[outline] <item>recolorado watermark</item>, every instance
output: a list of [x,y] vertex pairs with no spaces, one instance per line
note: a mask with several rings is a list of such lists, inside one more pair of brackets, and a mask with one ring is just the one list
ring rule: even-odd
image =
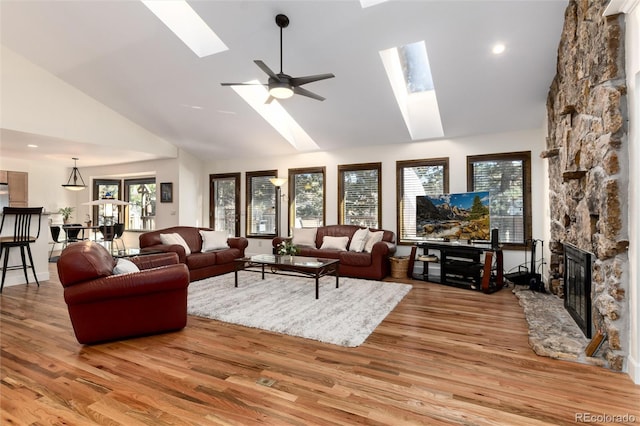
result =
[[633,415],[628,413],[624,414],[605,414],[603,413],[597,414],[587,412],[575,413],[575,423],[624,423],[626,424],[631,423],[635,423],[638,419]]

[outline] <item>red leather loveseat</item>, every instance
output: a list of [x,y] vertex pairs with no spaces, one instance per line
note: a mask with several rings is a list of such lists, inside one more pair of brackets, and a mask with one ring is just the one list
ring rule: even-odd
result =
[[[340,260],[339,272],[341,276],[369,279],[380,280],[389,275],[390,271],[390,263],[389,258],[396,252],[395,236],[394,232],[386,230],[369,229],[370,232],[381,233],[382,237],[381,241],[376,242],[369,247],[370,251],[360,250],[354,251],[352,246],[354,234],[359,230],[364,230],[368,228],[352,225],[329,225],[317,228],[302,228],[305,232],[315,229],[315,239],[307,245],[299,245],[296,241],[296,232],[300,232],[299,228],[293,229],[293,243],[297,246],[299,256],[328,258]],[[341,248],[322,248],[326,237],[348,237],[345,247]],[[271,241],[275,252],[283,241],[291,238],[277,237]]]
[[[225,238],[227,247],[203,252],[203,239],[200,231],[211,232],[211,229],[185,226],[177,226],[144,233],[139,236],[139,246],[142,251],[149,250],[157,250],[177,253],[180,262],[186,264],[190,273],[190,282],[234,271],[235,266],[234,259],[243,257],[249,241],[245,238]],[[181,244],[163,244],[162,235],[166,235],[178,233],[189,247],[189,255]]]
[[64,288],[64,296],[76,337],[79,343],[87,344],[183,329],[187,321],[187,290],[189,283],[189,272],[184,264],[179,264],[176,253],[166,253],[136,257],[129,259],[141,271],[128,273],[114,274],[116,261],[104,247],[92,241],[84,241],[69,245],[63,250],[57,263],[59,278]]

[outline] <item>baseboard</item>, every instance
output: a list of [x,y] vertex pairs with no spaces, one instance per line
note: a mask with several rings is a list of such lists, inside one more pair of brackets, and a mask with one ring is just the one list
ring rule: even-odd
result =
[[[5,279],[4,288],[17,285],[25,284],[23,269],[13,270],[8,271]],[[47,271],[37,272],[37,278],[39,282],[48,281],[50,278],[50,273]],[[38,285],[33,280],[32,270],[28,270],[28,276],[30,280],[30,284]]]
[[627,372],[631,379],[635,384],[640,385],[640,360],[636,360],[630,355],[627,360]]

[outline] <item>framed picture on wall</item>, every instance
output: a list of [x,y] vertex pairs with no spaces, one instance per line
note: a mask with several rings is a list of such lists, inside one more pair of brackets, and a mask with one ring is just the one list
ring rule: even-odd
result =
[[166,182],[160,184],[160,201],[163,203],[169,203],[173,202],[173,186],[172,182]]

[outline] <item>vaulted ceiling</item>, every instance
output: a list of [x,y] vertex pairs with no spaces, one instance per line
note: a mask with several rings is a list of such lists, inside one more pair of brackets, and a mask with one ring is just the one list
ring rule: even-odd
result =
[[[273,19],[279,12],[287,15],[291,22],[283,34],[283,71],[294,76],[332,72],[335,78],[312,83],[304,87],[327,98],[322,102],[297,95],[280,103],[315,141],[321,150],[412,142],[393,94],[378,52],[424,39],[427,48],[445,138],[536,128],[543,126],[547,91],[555,72],[557,48],[567,2],[563,0],[520,1],[392,1],[363,9],[359,1],[193,1],[189,3],[230,49],[204,58],[197,57],[139,1],[1,1],[1,41],[3,45],[160,137],[205,160],[256,155],[257,152],[278,155],[294,154],[296,150],[230,88],[219,83],[257,79],[266,83],[267,76],[252,62],[257,58],[279,72],[279,30]],[[83,149],[80,141],[51,139],[43,135],[29,135],[28,139],[42,137],[43,149],[55,149],[66,161]],[[1,150],[13,156],[23,148],[25,136],[3,128]],[[496,42],[505,43],[506,51],[499,56],[490,52]],[[153,153],[147,153],[141,159],[153,158]]]

